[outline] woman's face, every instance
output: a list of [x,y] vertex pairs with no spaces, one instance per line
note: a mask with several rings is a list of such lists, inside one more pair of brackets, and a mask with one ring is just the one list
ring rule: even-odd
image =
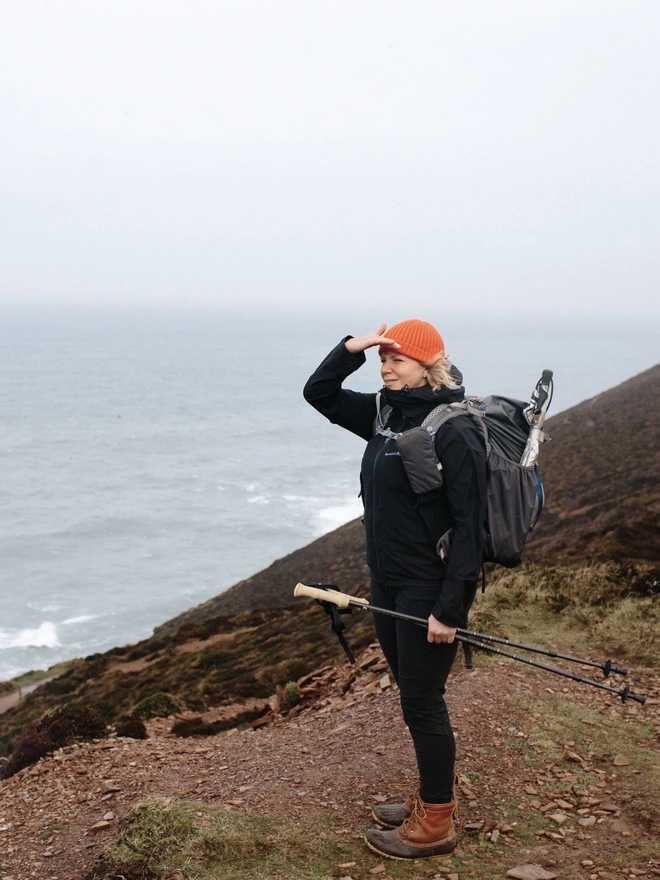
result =
[[426,369],[421,363],[396,352],[397,351],[383,351],[381,355],[381,376],[386,387],[395,390],[400,390],[405,387],[414,388],[428,384],[426,376]]

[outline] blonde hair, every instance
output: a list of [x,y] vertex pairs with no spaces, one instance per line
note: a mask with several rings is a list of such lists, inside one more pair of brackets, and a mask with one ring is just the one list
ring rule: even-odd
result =
[[451,371],[453,366],[448,357],[444,356],[432,363],[423,365],[428,375],[428,382],[435,392],[444,387],[454,391],[460,387],[452,378]]

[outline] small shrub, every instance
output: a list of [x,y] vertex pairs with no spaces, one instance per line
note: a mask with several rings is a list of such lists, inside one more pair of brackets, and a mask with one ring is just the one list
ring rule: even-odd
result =
[[126,716],[117,720],[114,726],[118,736],[125,737],[129,737],[135,739],[147,739],[148,737],[146,728],[144,723],[141,719],[128,716]]
[[96,738],[104,738],[107,734],[107,726],[105,720],[97,708],[90,705],[73,704],[58,707],[45,715],[36,723],[37,729],[47,731],[58,747],[69,744],[77,740],[88,740]]
[[143,720],[148,720],[155,717],[159,717],[163,718],[181,711],[182,707],[180,703],[170,695],[162,692],[158,692],[140,701],[133,709],[131,713],[131,717]]
[[22,730],[10,744],[10,753],[7,761],[0,769],[0,777],[8,778],[23,768],[35,763],[41,758],[59,748],[70,744],[75,741],[103,738],[107,735],[106,721],[97,709],[88,705],[65,705],[45,714]]
[[70,678],[59,677],[45,684],[44,687],[46,693],[53,695],[61,696],[69,694],[75,691],[80,683]]
[[107,668],[109,662],[106,656],[99,653],[97,653],[84,658],[84,664],[82,664],[82,670],[86,679],[95,678],[103,674]]
[[651,567],[639,566],[633,566],[630,575],[630,593],[645,597],[660,595],[660,567],[656,566]]
[[230,650],[217,647],[211,647],[201,651],[195,664],[196,670],[201,671],[213,670],[217,667],[235,662],[235,654]]
[[293,680],[298,678],[305,674],[308,670],[306,662],[300,656],[290,656],[285,659],[268,665],[263,665],[257,673],[256,677],[258,681],[272,690],[279,682]]
[[284,696],[288,705],[293,706],[297,705],[301,699],[300,689],[296,681],[289,681],[284,688]]

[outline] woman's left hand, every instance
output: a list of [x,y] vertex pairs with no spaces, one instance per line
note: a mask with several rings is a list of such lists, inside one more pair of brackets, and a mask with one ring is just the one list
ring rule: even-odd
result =
[[451,644],[454,640],[457,629],[447,626],[439,621],[431,614],[428,619],[428,625],[427,640],[432,643],[444,643]]

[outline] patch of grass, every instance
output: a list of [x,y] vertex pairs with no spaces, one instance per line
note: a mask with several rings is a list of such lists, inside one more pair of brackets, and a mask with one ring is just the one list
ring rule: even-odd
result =
[[[592,628],[593,637],[601,644],[608,645],[613,652],[624,654],[628,653],[639,658],[645,663],[657,665],[659,656],[660,604],[656,599],[646,598],[626,597],[615,607],[609,610],[607,614],[597,615]],[[589,625],[589,621],[585,621],[585,625]]]
[[[520,863],[519,848],[532,840],[539,821],[512,808],[508,812],[509,820],[517,823],[515,837],[508,842],[501,841],[496,845],[461,835],[459,847],[453,855],[442,859],[411,861],[389,861],[368,850],[361,835],[349,836],[333,829],[332,819],[324,816],[310,816],[298,821],[268,816],[260,816],[196,802],[172,800],[150,800],[136,807],[121,823],[119,836],[103,853],[93,870],[83,880],[115,880],[118,876],[130,880],[218,880],[329,880],[344,876],[366,878],[379,864],[385,867],[384,876],[393,880],[421,880],[437,873],[440,865],[444,871],[481,880],[503,877],[513,864]],[[583,869],[577,867],[574,875],[566,864],[561,875],[565,880],[584,879]]]
[[[333,832],[331,818],[320,816],[309,816],[300,821],[251,814],[189,801],[171,800],[150,800],[136,807],[122,822],[118,839],[105,850],[96,866],[84,880],[107,880],[121,876],[128,880],[213,880],[220,877],[227,880],[327,880],[350,874],[361,878],[382,861],[367,849],[363,842]],[[401,879],[425,875],[428,863],[414,865],[387,862],[387,876]],[[356,866],[339,868],[351,862]]]
[[618,565],[612,562],[586,566],[579,569],[528,566],[502,573],[491,582],[483,595],[479,595],[470,616],[470,628],[524,640],[533,634],[537,640],[547,634],[547,646],[566,652],[573,642],[588,643],[611,654],[626,655],[654,668],[659,668],[658,633],[660,629],[660,608],[656,597],[660,591],[660,568],[649,565]]

